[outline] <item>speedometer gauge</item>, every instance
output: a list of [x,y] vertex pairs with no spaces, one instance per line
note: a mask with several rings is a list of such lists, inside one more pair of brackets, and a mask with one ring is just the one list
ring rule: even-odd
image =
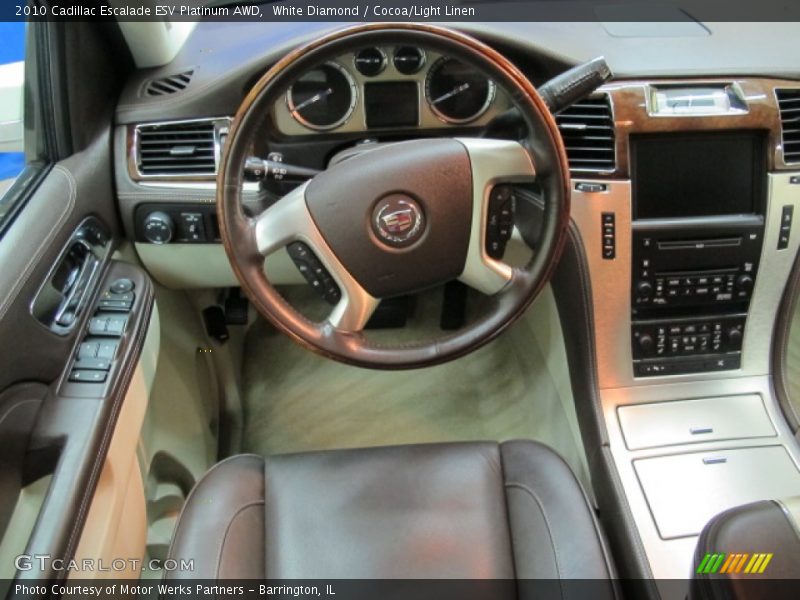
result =
[[315,130],[330,130],[342,125],[351,116],[356,104],[357,92],[354,80],[344,67],[334,62],[328,62],[307,72],[295,81],[287,93],[287,102],[290,113],[302,125]]
[[455,59],[443,57],[431,66],[426,79],[425,88],[426,99],[432,111],[442,120],[449,123],[467,123],[478,118],[488,109],[495,97],[495,84],[473,67]]

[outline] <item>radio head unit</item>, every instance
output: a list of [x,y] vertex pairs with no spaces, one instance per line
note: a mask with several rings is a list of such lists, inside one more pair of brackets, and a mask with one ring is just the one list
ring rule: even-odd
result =
[[677,228],[671,225],[634,223],[633,238],[633,269],[632,310],[634,316],[645,316],[669,313],[671,308],[690,307],[732,308],[736,310],[746,309],[753,287],[760,257],[764,224],[762,216],[752,216],[729,220],[726,224],[686,223]]
[[631,156],[633,195],[631,306],[632,327],[631,338],[634,375],[638,377],[658,376],[739,368],[746,318],[756,279],[763,242],[767,170],[765,136],[762,132],[736,131],[631,136]]

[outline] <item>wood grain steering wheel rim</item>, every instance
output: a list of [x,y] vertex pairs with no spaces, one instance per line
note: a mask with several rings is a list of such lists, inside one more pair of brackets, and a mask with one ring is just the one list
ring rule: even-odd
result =
[[[473,38],[447,28],[426,25],[380,23],[344,28],[300,47],[275,64],[252,88],[237,112],[226,143],[217,180],[217,206],[222,240],[235,274],[257,310],[277,328],[302,345],[329,358],[357,366],[385,369],[417,368],[441,363],[467,354],[494,339],[526,310],[552,275],[564,244],[569,217],[570,183],[566,152],[553,116],[528,79],[498,52]],[[521,142],[475,138],[418,140],[389,145],[343,161],[292,192],[256,217],[247,217],[242,208],[243,165],[250,143],[273,103],[283,95],[293,80],[309,69],[336,56],[369,45],[408,45],[416,45],[452,56],[482,71],[507,92],[527,123],[528,137]],[[361,332],[381,295],[415,291],[456,278],[490,296],[491,306],[483,317],[455,332],[428,342],[392,346],[376,344]],[[528,265],[516,269],[486,256],[484,241],[489,190],[497,183],[534,181],[543,192],[545,207],[539,245]],[[287,303],[268,280],[264,270],[265,257],[298,239],[312,248],[341,289],[342,297],[326,321],[311,322]],[[394,194],[417,206],[422,234],[406,247],[393,245],[375,235],[377,231],[371,224],[381,201]]]

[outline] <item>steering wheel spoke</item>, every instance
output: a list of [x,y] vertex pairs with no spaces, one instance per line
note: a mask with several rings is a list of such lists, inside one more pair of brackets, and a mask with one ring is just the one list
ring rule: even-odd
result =
[[305,189],[308,184],[303,184],[286,195],[255,218],[253,224],[253,231],[258,251],[262,256],[266,257],[292,242],[308,235],[315,227],[305,203]]
[[337,285],[342,296],[334,307],[327,320],[335,329],[350,332],[362,331],[380,301],[368,293],[348,271],[335,255],[315,224],[305,201],[305,191],[307,183],[295,189],[256,217],[253,228],[258,251],[265,257],[294,242],[301,242],[306,245]]
[[535,169],[529,154],[519,142],[506,140],[477,138],[460,138],[459,140],[467,149],[471,163],[473,194],[473,209],[470,238],[464,270],[458,280],[489,296],[498,293],[510,282],[513,276],[513,268],[501,260],[490,256],[486,248],[487,231],[490,226],[490,199],[493,188],[499,184],[530,182],[535,179]]
[[348,332],[357,332],[362,331],[379,304],[380,300],[372,296],[351,278],[346,286],[342,286],[342,297],[326,320],[336,329]]

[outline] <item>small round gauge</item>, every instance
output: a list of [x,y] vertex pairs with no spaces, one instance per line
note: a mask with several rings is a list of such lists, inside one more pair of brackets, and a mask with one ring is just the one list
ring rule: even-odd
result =
[[455,59],[444,57],[436,61],[431,67],[426,77],[425,90],[426,99],[432,111],[442,120],[449,123],[467,123],[480,117],[489,107],[495,96],[495,83],[472,67]]
[[426,56],[423,50],[414,46],[401,46],[394,51],[393,59],[393,63],[398,72],[405,75],[409,75],[419,72],[424,65]]
[[380,48],[374,47],[368,47],[357,52],[354,58],[354,64],[356,69],[363,75],[367,77],[372,77],[381,73],[384,69],[387,62],[387,58],[385,54]]
[[341,125],[352,115],[357,99],[357,90],[354,80],[344,67],[334,62],[328,62],[310,70],[298,78],[292,85],[287,93],[287,102],[289,110],[293,117],[304,126],[316,130],[326,130],[333,129]]

